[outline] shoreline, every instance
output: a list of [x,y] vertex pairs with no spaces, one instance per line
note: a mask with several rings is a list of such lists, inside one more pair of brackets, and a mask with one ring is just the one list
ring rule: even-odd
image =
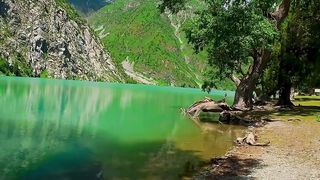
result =
[[196,175],[193,176],[193,179],[320,179],[320,123],[314,120],[303,120],[291,121],[291,116],[285,117],[286,118],[281,117],[280,121],[270,122],[266,126],[254,128],[258,137],[258,141],[262,142],[270,140],[271,144],[268,146],[254,146],[244,145],[238,146],[236,145],[222,157],[214,158],[206,166],[201,168]]

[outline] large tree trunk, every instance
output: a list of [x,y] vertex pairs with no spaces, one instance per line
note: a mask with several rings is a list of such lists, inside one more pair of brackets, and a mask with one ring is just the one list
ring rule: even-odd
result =
[[246,109],[251,108],[253,103],[253,93],[255,86],[255,82],[248,80],[252,78],[246,77],[243,81],[242,79],[240,83],[237,87],[235,94],[233,107],[237,109],[243,110]]
[[291,92],[292,84],[289,70],[290,72],[291,67],[283,56],[279,59],[281,60],[279,68],[278,85],[278,87],[280,87],[279,95],[279,99],[276,105],[281,106],[293,106],[293,104],[291,101]]
[[[253,50],[253,54],[252,56],[254,60],[253,64],[250,68],[248,74],[241,79],[242,80],[235,80],[234,76],[232,79],[237,85],[237,87],[235,95],[233,107],[241,110],[248,109],[252,108],[253,104],[253,93],[255,89],[256,84],[258,80],[270,59],[271,52],[265,49],[259,50],[255,49]],[[282,0],[282,1],[277,8],[275,12],[271,13],[273,20],[276,20],[277,29],[279,30],[282,22],[288,15],[288,14],[290,7],[291,0]]]
[[253,55],[254,59],[253,64],[249,69],[249,73],[240,80],[236,80],[234,76],[233,75],[233,80],[237,85],[237,87],[234,100],[233,107],[237,109],[243,110],[252,108],[253,104],[253,93],[255,89],[256,84],[258,80],[270,59],[271,52],[267,50],[254,50]]
[[290,83],[285,83],[285,85],[284,83],[280,89],[279,98],[279,99],[277,103],[277,105],[282,106],[293,106],[293,103],[291,101],[291,90],[292,84]]

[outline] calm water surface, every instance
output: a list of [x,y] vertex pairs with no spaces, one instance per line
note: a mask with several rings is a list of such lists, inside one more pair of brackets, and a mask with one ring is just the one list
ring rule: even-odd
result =
[[[71,81],[45,80],[26,78],[12,78],[2,77],[0,83],[0,179],[177,179],[187,171],[214,156],[222,156],[232,145],[232,140],[241,132],[239,127],[225,126],[218,124],[212,126],[210,132],[204,133],[190,120],[181,115],[179,108],[186,107],[195,101],[208,95],[197,89],[188,89],[139,85],[112,84]],[[225,92],[215,92],[210,96],[216,99],[221,99]]]

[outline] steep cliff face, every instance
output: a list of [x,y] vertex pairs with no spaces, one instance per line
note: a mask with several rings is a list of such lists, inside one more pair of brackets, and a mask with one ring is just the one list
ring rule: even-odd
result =
[[69,79],[97,80],[112,81],[121,81],[121,78],[109,55],[105,51],[98,39],[94,37],[91,30],[81,18],[77,15],[73,9],[62,0],[0,0],[0,71],[4,74],[8,75],[29,76],[37,77],[42,76],[46,76],[54,78]]

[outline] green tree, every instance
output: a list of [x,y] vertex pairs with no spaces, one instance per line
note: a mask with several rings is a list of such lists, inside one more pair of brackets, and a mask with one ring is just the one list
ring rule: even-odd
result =
[[260,100],[263,101],[270,100],[271,96],[277,95],[276,94],[277,90],[279,89],[278,85],[279,67],[279,62],[280,62],[278,58],[277,53],[274,53],[274,54],[266,69],[265,69],[263,74],[260,80],[261,89],[261,93],[259,97]]
[[[208,60],[210,65],[214,65],[219,68],[219,75],[227,77],[233,80],[237,87],[233,106],[239,109],[251,108],[253,101],[253,92],[256,88],[256,84],[271,58],[273,46],[278,40],[279,29],[282,22],[286,17],[290,8],[291,0],[283,0],[279,5],[277,0],[253,0],[249,1],[243,0],[212,0],[208,1],[202,1],[206,4],[206,8],[198,12],[191,25],[186,30],[187,37],[189,41],[194,47],[196,51],[206,50],[208,53]],[[176,13],[186,2],[186,0],[162,0],[159,5],[160,10],[169,9]],[[249,65],[249,68],[243,68]]]
[[301,0],[299,1],[294,1],[291,7],[290,13],[282,29],[281,36],[281,52],[279,56],[280,63],[278,80],[279,94],[279,98],[278,105],[293,105],[290,99],[291,89],[292,87],[296,87],[305,90],[319,85],[319,81],[320,76],[318,72],[320,61],[320,11],[319,13],[320,5],[320,1],[316,0]]

